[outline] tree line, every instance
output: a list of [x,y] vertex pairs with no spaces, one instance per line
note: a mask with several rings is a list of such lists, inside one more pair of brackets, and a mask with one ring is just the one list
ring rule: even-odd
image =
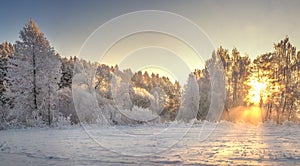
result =
[[[110,117],[111,123],[118,124],[126,123],[130,120],[122,115],[117,115],[116,110],[121,108],[125,110],[147,110],[158,115],[161,121],[183,120],[188,121],[195,117],[200,120],[204,120],[211,116],[207,110],[221,111],[225,114],[235,107],[257,105],[264,110],[263,121],[273,121],[280,123],[286,120],[299,121],[299,105],[300,94],[299,87],[300,53],[290,42],[288,36],[274,46],[274,51],[260,55],[252,61],[248,56],[242,56],[236,48],[230,50],[219,47],[206,62],[204,69],[197,69],[189,75],[187,82],[182,88],[178,81],[172,82],[166,77],[158,74],[138,71],[134,74],[129,68],[121,72],[117,66],[110,66],[87,61],[73,57],[61,57],[50,44],[35,22],[31,19],[20,32],[19,39],[15,44],[5,42],[0,45],[0,128],[19,126],[54,126],[63,123],[77,124],[80,120],[89,123],[95,123],[100,116],[92,109],[83,113],[85,115],[78,115],[75,110],[76,105],[72,97],[72,82],[76,64],[80,64],[85,67],[94,70],[92,84],[86,83],[95,90],[100,108]],[[255,80],[265,86],[258,91],[258,102],[252,101],[255,96],[250,93],[256,85],[251,84]],[[211,99],[217,95],[222,100],[218,101],[224,103],[224,107],[211,106]],[[118,103],[113,102],[115,94],[118,94]],[[212,79],[220,79],[215,84]],[[224,92],[224,96],[218,92]]]

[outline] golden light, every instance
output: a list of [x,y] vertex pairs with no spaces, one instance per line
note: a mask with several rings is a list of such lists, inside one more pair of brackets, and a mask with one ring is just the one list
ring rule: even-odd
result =
[[246,122],[254,124],[259,124],[257,123],[261,122],[261,108],[257,107],[251,107],[249,108],[244,110],[244,111],[241,118],[244,122]]
[[234,122],[245,122],[253,124],[257,124],[261,122],[262,118],[262,108],[261,108],[257,106],[246,107],[244,106],[239,106],[230,110],[230,120]]
[[264,102],[266,100],[267,96],[265,91],[266,91],[267,86],[267,82],[261,82],[256,79],[258,78],[253,78],[248,84],[250,87],[250,89],[247,96],[247,100],[248,104],[250,104],[259,105],[261,100]]

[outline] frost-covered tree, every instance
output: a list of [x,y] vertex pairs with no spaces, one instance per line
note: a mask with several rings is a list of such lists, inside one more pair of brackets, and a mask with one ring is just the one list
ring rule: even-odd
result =
[[190,120],[195,119],[198,111],[199,105],[199,89],[196,78],[192,72],[189,76],[187,84],[184,86],[183,99],[181,107],[179,112],[176,118],[176,120],[187,122],[192,121]]
[[0,105],[5,105],[7,101],[7,99],[5,97],[5,92],[7,88],[7,80],[6,76],[8,65],[8,61],[11,56],[15,50],[13,45],[10,43],[5,42],[5,43],[0,44]]
[[6,89],[6,84],[7,80],[6,77],[7,69],[8,65],[7,64],[8,60],[13,52],[14,52],[14,46],[10,43],[5,42],[5,43],[0,44],[0,101],[3,102],[5,101],[3,100],[2,99],[2,98]]
[[198,83],[200,100],[199,103],[199,108],[197,116],[197,119],[202,120],[204,120],[206,117],[208,113],[210,105],[210,100],[211,100],[210,96],[211,88],[210,76],[209,75],[208,68],[207,68],[200,70],[195,70],[194,72],[194,76],[195,74]]
[[8,92],[6,73],[7,73],[8,63],[7,63],[11,55],[14,51],[14,46],[11,44],[6,42],[1,44],[0,45],[0,129],[3,128],[4,128],[8,125],[7,122],[7,117],[9,113],[10,103],[10,98],[5,94],[7,90]]
[[115,103],[118,107],[118,108],[122,110],[127,109],[131,109],[132,105],[132,103],[130,97],[130,84],[129,82],[125,82],[119,77],[114,75],[112,79],[112,80],[111,84],[113,88],[112,89],[112,93],[113,99]]
[[219,55],[214,52],[212,54],[212,58],[207,61],[206,62],[206,67],[209,73],[210,79],[210,98],[211,102],[209,108],[209,112],[207,113],[206,120],[215,122],[219,120],[222,112],[223,112],[224,108],[224,103],[226,98],[225,94],[226,94],[225,84],[226,82],[224,72],[224,67],[221,59]]
[[107,65],[102,64],[98,66],[95,73],[95,90],[99,92],[101,96],[102,96],[108,99],[112,99],[111,88],[111,81],[112,77],[111,70]]
[[57,91],[59,87],[59,84],[61,76],[61,62],[57,53],[55,56],[54,50],[49,51],[51,52],[46,52],[46,54],[44,60],[41,64],[46,63],[41,68],[40,72],[37,73],[38,78],[37,87],[39,87],[39,96],[40,96],[37,101],[38,101],[38,107],[45,121],[47,121],[48,125],[51,125],[52,122],[55,117],[59,116],[58,111],[58,96]]
[[14,107],[11,116],[22,124],[29,125],[36,125],[37,120],[41,119],[51,125],[51,117],[54,113],[53,111],[57,109],[56,101],[58,85],[61,75],[61,70],[59,56],[55,54],[54,49],[50,46],[49,42],[41,32],[36,23],[31,19],[23,28],[20,32],[20,41],[16,41],[16,50],[9,62],[9,66],[7,76],[9,83],[10,92],[7,94],[14,99]]
[[104,122],[102,117],[102,111],[100,108],[100,104],[103,102],[99,103],[98,103],[97,99],[98,97],[96,93],[95,82],[94,78],[96,66],[84,60],[77,60],[74,67],[72,83],[72,90],[73,100],[77,115],[80,122],[85,123],[91,124],[95,124],[101,121],[100,123],[104,124],[110,123],[108,122]]
[[152,97],[153,96],[150,101],[151,101],[150,110],[152,110],[152,111],[157,113],[159,115],[163,111],[163,107],[166,99],[166,95],[162,88],[155,87],[157,88],[153,88],[150,93],[151,93]]
[[[297,120],[299,116],[299,105],[298,105],[300,98],[299,88],[300,54],[298,50],[298,54],[296,48],[290,41],[288,36],[287,36],[278,43],[274,44],[274,51],[258,56],[253,62],[254,70],[250,71],[257,76],[255,77],[260,81],[264,80],[264,84],[266,85],[265,95],[265,102],[264,100],[260,103],[260,107],[266,105],[266,111],[265,115],[264,120],[273,120],[277,123],[281,123],[286,120]],[[253,78],[249,77],[249,81]]]

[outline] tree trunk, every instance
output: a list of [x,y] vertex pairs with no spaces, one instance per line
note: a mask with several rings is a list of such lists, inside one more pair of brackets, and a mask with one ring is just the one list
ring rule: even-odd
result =
[[286,95],[284,98],[284,102],[283,107],[281,113],[282,118],[284,115],[284,114],[286,107],[287,103],[286,99]]
[[279,124],[279,116],[280,118],[279,113],[279,108],[277,108],[276,113],[276,123]]
[[271,102],[270,105],[268,116],[268,120],[271,120],[272,112],[272,108],[273,106]]
[[262,123],[264,123],[264,119],[263,110],[263,103],[262,94],[260,94],[260,105],[259,103],[261,112],[261,117]]
[[[33,59],[32,58],[33,62],[33,95],[34,105],[34,109],[36,110],[38,109],[37,102],[37,92],[36,77],[36,58],[35,51],[35,47],[33,44],[33,57],[32,55]],[[41,113],[38,114],[41,115]]]
[[48,97],[49,95],[48,103],[48,124],[50,127],[51,123],[51,98],[50,89],[51,91],[50,87],[50,83],[49,82],[48,89]]

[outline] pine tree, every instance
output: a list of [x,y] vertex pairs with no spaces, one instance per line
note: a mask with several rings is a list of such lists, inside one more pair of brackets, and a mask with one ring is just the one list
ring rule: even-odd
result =
[[9,62],[9,67],[7,75],[9,81],[10,91],[8,94],[14,99],[14,113],[12,114],[17,120],[23,124],[34,123],[29,125],[35,125],[37,119],[42,118],[42,120],[48,122],[49,126],[51,123],[51,112],[57,108],[55,99],[57,96],[56,92],[58,88],[58,84],[61,76],[61,63],[58,55],[55,54],[54,50],[50,45],[48,41],[40,31],[36,23],[32,19],[27,23],[20,32],[20,41],[16,41],[16,50]]

